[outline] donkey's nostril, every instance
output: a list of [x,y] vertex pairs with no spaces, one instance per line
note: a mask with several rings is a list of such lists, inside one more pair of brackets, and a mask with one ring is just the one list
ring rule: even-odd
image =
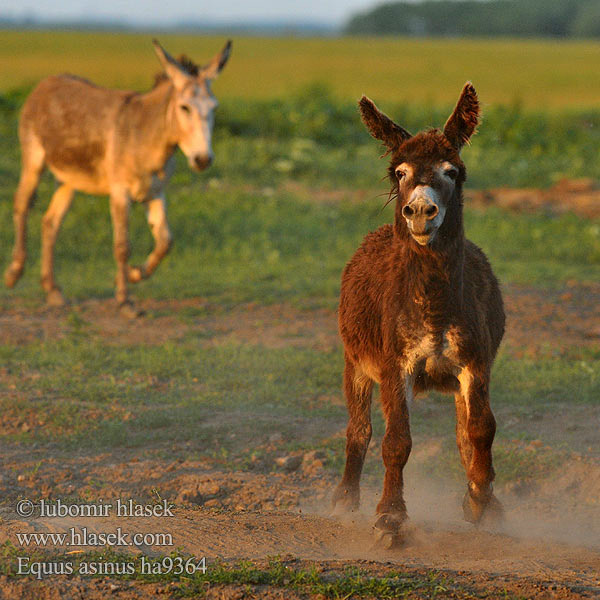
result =
[[405,205],[402,210],[402,214],[405,218],[409,219],[413,217],[414,215],[414,211],[411,206],[407,205]]
[[433,218],[437,215],[439,211],[438,207],[434,204],[430,204],[425,210],[425,214],[428,219],[432,219]]
[[195,155],[194,160],[195,166],[199,169],[204,169],[210,166],[213,160],[212,156],[208,155]]

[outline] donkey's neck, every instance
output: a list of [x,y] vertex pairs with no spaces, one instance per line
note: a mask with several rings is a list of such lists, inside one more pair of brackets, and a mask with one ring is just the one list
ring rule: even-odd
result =
[[139,112],[144,121],[137,123],[139,136],[148,156],[149,164],[155,169],[161,169],[172,154],[178,142],[173,108],[174,94],[174,88],[169,82],[160,84],[150,91],[139,96]]
[[407,230],[407,236],[396,237],[395,241],[398,252],[398,259],[404,271],[403,282],[405,296],[410,306],[409,310],[417,315],[428,331],[433,334],[442,334],[447,327],[455,321],[462,308],[463,300],[464,236],[461,225],[459,235],[454,235],[450,238],[439,239],[431,246],[421,247],[412,239]]

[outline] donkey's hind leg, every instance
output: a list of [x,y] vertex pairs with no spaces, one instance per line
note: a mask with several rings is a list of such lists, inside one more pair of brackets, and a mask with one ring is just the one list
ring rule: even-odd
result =
[[54,248],[58,232],[65,215],[71,204],[74,191],[70,186],[63,184],[55,191],[50,204],[43,218],[42,225],[41,284],[47,295],[47,304],[55,306],[60,306],[64,304],[64,299],[60,290],[56,285],[54,277]]
[[146,204],[147,220],[151,230],[155,243],[154,249],[148,257],[143,266],[139,267],[129,267],[128,276],[129,282],[136,283],[150,276],[158,266],[162,260],[170,250],[172,243],[172,238],[167,219],[166,210],[166,202],[164,197],[160,196],[147,202]]
[[27,215],[43,170],[45,158],[43,148],[33,137],[27,145],[22,145],[22,166],[20,178],[14,197],[13,219],[15,232],[15,237],[11,263],[4,273],[4,280],[7,287],[13,288],[23,273],[26,256],[27,224]]
[[463,466],[466,471],[471,463],[472,457],[472,446],[468,436],[467,425],[467,417],[468,415],[466,401],[465,397],[458,391],[455,395],[456,423],[456,439],[457,445]]
[[494,478],[494,471],[492,463],[492,445],[496,429],[495,420],[489,404],[489,377],[485,374],[476,374],[466,367],[459,377],[461,391],[455,395],[456,413],[457,421],[456,425],[457,443],[468,480],[468,488],[463,501],[464,519],[477,525],[485,515],[488,520],[499,522],[503,516],[502,506],[493,493],[492,482]]
[[360,498],[359,482],[365,457],[372,433],[371,418],[371,400],[373,385],[373,381],[359,371],[346,356],[344,375],[344,391],[346,398],[349,415],[346,437],[346,461],[344,473],[341,481],[334,493],[332,500],[335,512],[346,512],[358,509]]

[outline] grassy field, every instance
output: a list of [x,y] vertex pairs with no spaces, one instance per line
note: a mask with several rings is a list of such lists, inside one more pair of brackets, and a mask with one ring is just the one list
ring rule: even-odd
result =
[[[291,304],[301,309],[336,308],[341,270],[365,234],[392,219],[392,207],[382,210],[388,185],[380,180],[386,169],[375,142],[365,133],[352,103],[337,99],[329,88],[312,87],[280,99],[222,99],[215,140],[216,164],[204,175],[191,174],[180,154],[177,172],[169,189],[170,219],[176,246],[156,275],[133,290],[136,297],[159,300],[202,297],[225,308],[248,302]],[[264,412],[253,397],[286,411],[291,407],[281,400],[293,394],[294,382],[304,371],[311,386],[293,404],[317,394],[332,394],[339,388],[340,358],[307,351],[261,351],[262,372],[258,379],[250,374],[259,372],[252,348],[227,348],[221,354],[197,349],[193,340],[149,352],[145,349],[107,347],[87,334],[84,322],[70,342],[46,343],[22,349],[3,348],[4,362],[17,372],[21,365],[39,366],[29,392],[61,390],[73,401],[55,406],[57,422],[64,424],[49,438],[53,443],[105,439],[85,437],[92,421],[117,443],[141,444],[150,422],[171,423],[173,428],[161,429],[164,440],[195,420],[196,415],[233,385],[219,365],[228,365],[237,356],[236,382],[250,382],[229,399],[235,405],[245,404],[248,414]],[[563,176],[600,176],[600,111],[553,114],[492,106],[472,145],[463,152],[473,185],[546,185]],[[515,214],[498,209],[472,210],[466,206],[466,234],[486,251],[502,283],[559,288],[568,282],[593,283],[600,280],[600,223],[572,215]],[[56,249],[57,277],[70,299],[110,298],[113,293],[112,234],[106,200],[79,195],[63,225]],[[17,114],[28,88],[18,88],[0,97],[0,129],[9,142],[0,162],[6,185],[0,191],[0,244],[7,262],[12,241],[11,198],[18,176]],[[41,218],[55,182],[47,175],[40,186],[39,199],[30,214],[30,253],[26,274],[15,292],[0,288],[0,302],[8,309],[15,294],[34,303],[39,297],[39,239]],[[89,43],[98,48],[98,59],[85,55],[90,66],[102,56],[100,40],[108,42],[115,56],[130,44],[137,48],[144,36],[94,35],[89,39],[72,34],[27,34],[32,40],[29,58],[52,51],[48,58],[58,65],[73,43]],[[156,407],[150,390],[123,382],[112,389],[122,369],[143,379],[152,372],[169,374],[172,363],[186,365],[185,372],[170,372],[179,394],[186,390],[175,406],[161,395]],[[109,396],[120,406],[130,403],[133,410],[141,392],[148,409],[134,424],[121,421],[122,413],[108,411],[100,422],[92,410],[89,423],[75,407],[85,398],[102,403]],[[442,123],[451,107],[392,104],[391,114],[404,114],[403,124],[413,130]],[[579,388],[578,400],[593,403],[598,381],[576,367],[582,356],[563,357],[555,365],[559,373],[578,373],[568,380]],[[509,402],[513,385],[524,387],[527,378],[520,359],[506,357],[501,360],[502,402]],[[153,246],[142,210],[132,211],[133,263],[139,263]],[[559,400],[569,394],[561,377],[548,377],[553,368],[546,366],[527,387],[531,403],[542,388]],[[188,382],[203,364],[212,375],[203,390],[207,399],[198,401],[196,387]],[[317,43],[349,48],[350,40],[293,41],[312,50]],[[185,45],[214,43],[203,38],[173,38]],[[100,356],[104,357],[100,376],[91,373]],[[28,411],[26,402],[9,406],[12,411]],[[118,74],[104,72],[113,84],[120,81]],[[236,78],[233,69],[223,76],[223,83]],[[293,44],[288,40],[269,40],[264,44]],[[574,45],[572,51],[590,50],[592,46]],[[319,365],[329,365],[319,376],[313,370]],[[17,44],[13,34],[4,34],[8,43]],[[335,409],[335,419],[343,418],[344,409]],[[262,49],[261,40],[244,40]],[[78,374],[70,370],[74,360],[80,367]],[[198,317],[193,311],[182,319]]]
[[[466,77],[474,80],[487,107],[481,130],[463,156],[469,171],[469,186],[549,186],[564,176],[600,178],[600,82],[594,74],[600,64],[600,45],[591,43],[368,40],[235,39],[233,59],[215,88],[221,102],[215,134],[216,163],[204,175],[191,174],[181,156],[167,195],[175,248],[154,276],[132,290],[150,308],[139,325],[122,324],[115,315],[97,317],[94,307],[108,305],[113,292],[112,236],[106,199],[78,195],[64,223],[56,248],[57,278],[73,305],[57,312],[44,312],[38,274],[40,221],[55,183],[45,175],[30,217],[29,259],[24,277],[15,290],[0,289],[5,337],[0,340],[0,442],[10,462],[11,474],[34,480],[62,460],[78,460],[73,470],[108,453],[153,458],[162,468],[168,460],[204,460],[211,468],[243,473],[277,474],[270,435],[280,433],[277,453],[323,450],[328,478],[338,477],[343,456],[345,412],[341,395],[342,353],[334,330],[340,271],[365,234],[392,219],[392,207],[382,210],[387,189],[380,150],[359,122],[354,100],[364,91],[410,130],[443,123]],[[499,424],[495,448],[499,487],[552,474],[574,450],[589,454],[580,431],[600,409],[600,348],[597,343],[547,338],[547,344],[522,347],[506,342],[496,363],[491,393]],[[0,155],[0,268],[6,267],[12,243],[11,200],[19,172],[17,113],[30,86],[45,74],[69,70],[108,85],[145,89],[156,66],[147,35],[0,33],[0,128],[4,150]],[[569,214],[518,214],[495,207],[483,210],[466,206],[466,234],[486,251],[507,293],[568,300],[574,288],[597,293],[600,276],[600,221]],[[205,584],[261,584],[332,597],[444,597],[442,592],[470,598],[468,589],[451,585],[438,574],[400,581],[397,574],[371,578],[361,571],[328,579],[304,567],[284,574],[278,561],[259,568],[248,564],[215,566],[209,578],[188,579],[180,592],[194,594]],[[425,473],[464,485],[453,439],[453,409],[447,398],[435,395],[414,407],[411,419],[416,448],[439,442],[439,449],[421,463]],[[221,38],[159,36],[171,51],[206,57],[220,46]],[[261,331],[284,326],[263,315],[290,307],[295,320],[316,319],[306,331],[261,337]],[[153,245],[140,206],[132,214],[133,262],[139,262]],[[367,461],[366,478],[380,485],[382,464],[376,455]],[[12,500],[32,491],[0,480],[4,497]],[[103,493],[102,480],[71,492],[94,499]],[[5,548],[0,571],[8,574],[16,551]],[[375,437],[380,440],[384,423],[375,411]],[[259,307],[262,317],[243,317]],[[53,495],[62,494],[58,477]],[[532,452],[532,441],[545,446]],[[165,333],[147,340],[154,330]]]
[[[215,190],[183,186],[172,188],[170,215],[176,245],[156,276],[134,288],[136,296],[160,299],[203,296],[217,302],[231,303],[257,301],[270,303],[286,301],[301,305],[334,307],[337,301],[341,269],[365,234],[391,219],[392,209],[380,210],[383,200],[371,199],[363,204],[355,201],[326,206],[296,197],[290,192]],[[516,215],[498,211],[467,211],[468,236],[485,249],[502,281],[554,287],[570,280],[593,282],[600,280],[600,233],[597,223],[570,215],[550,219],[537,215]],[[73,298],[110,297],[113,292],[112,232],[106,202],[97,198],[80,197],[68,215],[57,244],[56,259],[58,280]],[[15,292],[0,288],[0,299],[7,301],[15,294],[31,298],[39,297],[39,233],[45,198],[50,194],[47,186],[30,219],[30,254],[25,275]],[[140,263],[153,245],[141,208],[134,211],[132,231],[134,265]],[[3,265],[9,259],[12,240],[10,199],[7,192],[0,204],[0,245],[4,250]]]
[[[520,103],[531,109],[596,108],[600,107],[600,82],[597,75],[600,64],[600,42],[487,40],[418,40],[373,38],[312,39],[260,38],[236,37],[228,73],[214,87],[222,97],[249,100],[283,98],[314,83],[325,84],[332,89],[336,98],[353,102],[365,93],[380,102],[405,102],[434,105],[451,103],[465,80],[471,79],[479,91],[484,105]],[[224,36],[215,37],[150,33],[146,34],[50,32],[0,32],[0,90],[29,85],[52,73],[73,72],[104,85],[146,90],[159,66],[149,42],[154,35],[174,54],[185,52],[199,61],[206,60],[220,49],[225,41]]]
[[[378,147],[364,132],[350,105],[325,97],[301,113],[301,96],[279,102],[246,104],[242,114],[225,100],[216,145],[217,164],[205,175],[192,175],[182,159],[169,191],[170,219],[176,246],[154,277],[134,288],[135,297],[162,301],[202,297],[225,309],[243,303],[289,303],[303,310],[336,308],[341,269],[365,234],[392,219],[392,207],[381,210],[385,199],[376,196],[388,186],[379,180],[385,165],[378,158]],[[143,445],[156,422],[158,439],[165,443],[173,436],[192,440],[196,434],[194,423],[210,410],[226,414],[235,406],[246,415],[280,418],[316,395],[332,395],[338,390],[342,356],[308,350],[260,350],[260,359],[252,347],[227,347],[218,351],[198,349],[195,338],[150,349],[133,345],[117,349],[96,339],[87,322],[73,313],[73,334],[67,342],[34,344],[16,351],[12,346],[3,348],[3,362],[11,372],[23,373],[22,388],[32,394],[32,406],[20,399],[5,406],[14,414],[35,410],[40,394],[47,399],[57,392],[68,401],[44,400],[44,407],[51,412],[43,433],[54,444]],[[466,208],[467,235],[485,249],[502,283],[560,289],[566,282],[593,283],[600,280],[600,228],[598,222],[568,214],[559,216],[513,214],[499,209],[473,210]],[[112,231],[105,199],[79,196],[66,218],[56,247],[57,277],[69,297],[80,301],[90,298],[111,298],[113,291]],[[501,405],[518,406],[511,400],[514,387],[528,391],[518,399],[526,405],[552,396],[559,411],[571,385],[578,389],[577,401],[592,404],[598,396],[598,379],[577,365],[587,359],[596,373],[598,356],[576,354],[540,364],[533,382],[527,380],[532,366],[508,354],[501,359],[494,394]],[[40,186],[39,200],[31,211],[28,271],[15,292],[0,288],[0,302],[8,309],[15,294],[32,302],[39,300],[39,242],[41,218],[54,184],[48,175]],[[12,240],[11,195],[19,173],[16,143],[0,162],[10,184],[0,191],[0,239],[7,261]],[[496,135],[510,137],[498,116],[465,152],[468,166],[490,164],[480,145],[492,145]],[[142,261],[153,245],[141,208],[134,206],[131,231],[134,263]],[[529,151],[522,128],[544,129],[520,113],[515,120],[513,145],[525,156]],[[6,101],[3,129],[14,138],[17,109],[22,93]],[[426,114],[409,105],[406,111],[415,130],[430,118],[440,123],[442,108]],[[173,396],[153,392],[150,374],[173,381]],[[344,407],[322,407],[313,415],[334,422],[343,421]],[[76,408],[84,400],[103,406],[109,397],[110,403],[99,421],[96,409],[84,414]],[[420,421],[425,437],[440,429],[440,424]],[[194,323],[198,312],[179,313],[184,322]],[[123,411],[140,413],[133,422],[122,421]],[[304,377],[307,384],[298,397],[295,382]],[[207,436],[219,448],[219,427]],[[586,146],[580,138],[572,146],[579,154]],[[238,431],[241,438],[251,438],[252,420],[247,431]],[[251,117],[261,113],[264,129]],[[25,365],[35,373],[29,385]],[[20,439],[37,440],[37,436],[19,434]],[[89,437],[89,427],[98,427],[97,435]],[[200,396],[195,380],[204,381]],[[234,373],[225,367],[235,361]],[[558,145],[549,134],[548,144]]]

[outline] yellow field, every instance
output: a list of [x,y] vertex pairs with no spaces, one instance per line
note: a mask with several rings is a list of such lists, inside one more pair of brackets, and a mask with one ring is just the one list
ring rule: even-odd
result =
[[[580,42],[492,40],[424,40],[377,38],[310,39],[234,37],[233,57],[226,73],[215,85],[221,97],[261,98],[283,96],[312,82],[327,83],[338,97],[353,100],[365,92],[381,103],[403,101],[452,102],[466,79],[474,82],[485,104],[519,101],[530,108],[600,107],[600,42]],[[0,91],[33,83],[47,75],[66,71],[78,74],[104,85],[138,89],[147,89],[158,66],[151,45],[152,34],[45,32],[12,32],[0,32]],[[183,52],[204,61],[222,46],[226,36],[158,35],[159,40],[174,54]]]

